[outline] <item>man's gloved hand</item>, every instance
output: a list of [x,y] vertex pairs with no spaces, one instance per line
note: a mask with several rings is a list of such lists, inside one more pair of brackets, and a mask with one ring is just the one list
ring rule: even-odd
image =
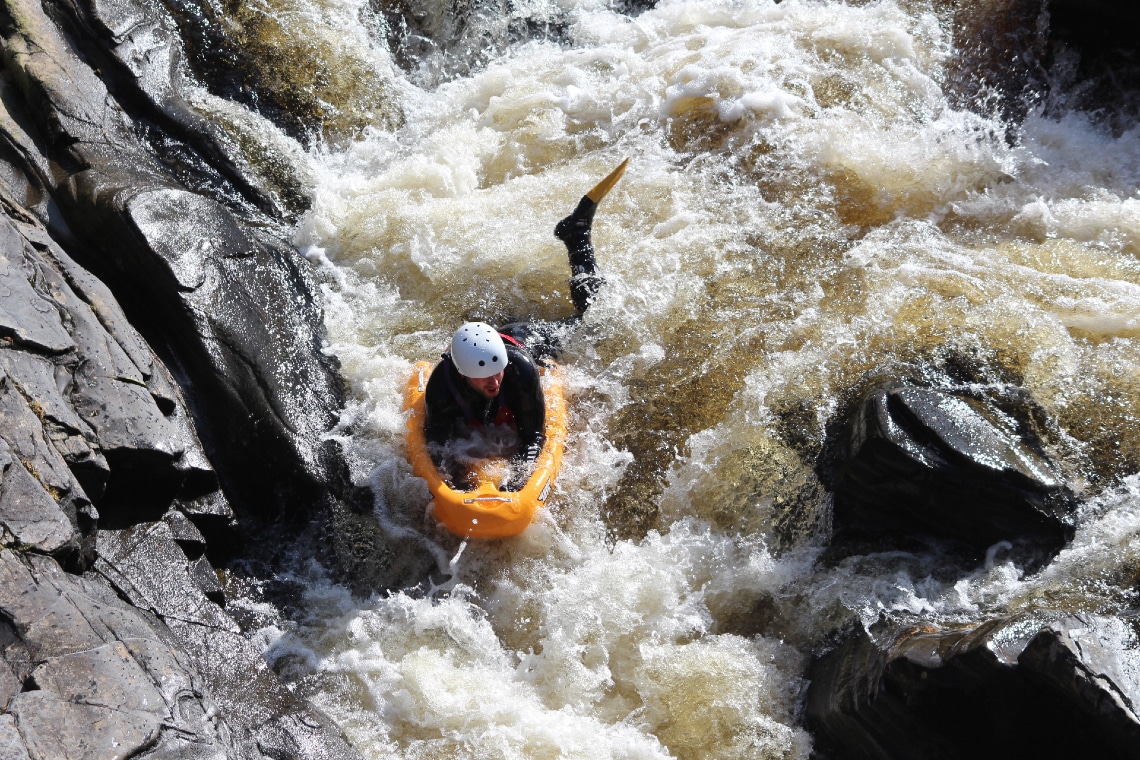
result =
[[533,443],[510,460],[512,475],[507,485],[506,491],[519,492],[525,487],[533,470],[533,466],[541,451],[541,444]]
[[522,460],[523,466],[527,466],[534,463],[541,453],[542,445],[540,442],[534,442],[529,445],[516,457]]

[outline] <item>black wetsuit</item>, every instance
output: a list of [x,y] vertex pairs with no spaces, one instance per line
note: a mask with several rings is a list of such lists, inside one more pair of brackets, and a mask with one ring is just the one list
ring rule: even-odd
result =
[[594,252],[590,235],[596,204],[587,197],[583,197],[572,214],[559,222],[553,233],[566,245],[572,276],[570,282],[571,296],[577,312],[574,317],[558,321],[515,322],[499,328],[501,333],[525,345],[525,351],[506,341],[508,364],[498,397],[488,400],[471,388],[455,368],[448,355],[434,368],[425,392],[426,417],[425,435],[429,443],[442,444],[467,434],[472,426],[495,423],[497,417],[503,417],[501,410],[509,409],[519,436],[518,460],[533,461],[540,453],[544,438],[545,406],[539,374],[531,355],[542,361],[548,357],[557,357],[560,349],[559,338],[569,324],[578,322],[604,281],[597,273]]
[[499,392],[495,398],[489,399],[476,392],[458,372],[447,353],[432,372],[425,391],[426,418],[425,423],[425,436],[428,442],[442,445],[455,438],[467,435],[473,427],[494,424],[513,424],[517,431],[519,440],[519,460],[532,461],[538,457],[544,441],[545,407],[539,371],[527,352],[508,343],[507,348],[508,363]]
[[572,276],[570,282],[571,296],[579,316],[585,312],[600,287],[604,284],[604,280],[596,271],[596,261],[591,239],[592,221],[597,205],[587,197],[583,197],[572,214],[559,222],[555,229],[555,235],[566,245]]
[[571,298],[577,312],[574,316],[554,321],[540,320],[513,322],[500,326],[499,331],[523,343],[532,356],[541,362],[548,358],[557,359],[561,351],[561,338],[580,322],[583,315],[604,283],[604,279],[596,272],[596,260],[591,238],[592,221],[597,204],[584,195],[571,215],[563,219],[556,225],[554,233],[566,246],[572,275],[569,282]]

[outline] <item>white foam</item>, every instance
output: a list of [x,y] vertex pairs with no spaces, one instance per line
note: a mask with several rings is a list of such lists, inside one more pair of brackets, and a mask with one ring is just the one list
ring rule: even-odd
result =
[[[479,591],[460,583],[445,598],[417,599],[401,594],[375,600],[361,609],[347,604],[338,591],[313,582],[309,587],[310,604],[324,616],[303,646],[291,639],[278,640],[271,655],[302,653],[320,662],[315,668],[334,684],[339,673],[368,692],[368,701],[351,706],[345,723],[355,744],[380,756],[393,745],[414,756],[426,738],[439,751],[477,756],[530,757],[550,752],[570,757],[665,757],[709,750],[714,757],[746,751],[805,757],[811,742],[793,723],[800,656],[777,641],[715,633],[716,617],[740,602],[742,585],[748,584],[746,596],[776,582],[780,572],[764,550],[709,535],[706,525],[684,522],[666,536],[652,536],[641,545],[619,543],[612,555],[604,546],[578,547],[572,554],[544,554],[551,547],[532,547],[532,555],[500,567],[499,575],[488,577],[483,563],[494,560],[485,545],[470,545],[456,563],[482,587]],[[340,715],[345,695],[334,688],[316,698],[319,704]],[[330,615],[330,604],[339,605],[339,614]],[[375,720],[385,727],[377,737]]]
[[[766,548],[781,499],[826,512],[829,504],[806,456],[781,436],[787,410],[808,406],[796,433],[816,445],[845,391],[885,364],[935,360],[946,348],[1002,354],[1036,398],[1068,425],[1095,418],[1128,444],[1137,398],[1122,418],[1107,398],[1135,396],[1140,270],[1136,263],[1140,131],[1113,136],[1083,117],[1027,118],[1018,147],[1007,144],[1002,123],[953,108],[941,88],[951,44],[939,19],[897,3],[717,2],[665,1],[634,19],[615,14],[602,3],[565,1],[547,11],[570,21],[566,43],[524,42],[469,75],[423,90],[404,82],[402,128],[371,131],[346,149],[313,153],[314,205],[297,234],[324,274],[331,351],[340,357],[353,399],[341,431],[358,477],[376,486],[382,520],[437,540],[440,566],[454,577],[430,599],[400,594],[355,605],[319,583],[310,588],[310,605],[325,614],[285,640],[294,652],[310,647],[321,702],[369,757],[807,757],[811,743],[796,719],[804,656],[853,619],[869,625],[886,611],[956,623],[1035,604],[1075,577],[1132,566],[1132,497],[1084,526],[1070,552],[1032,579],[1001,549],[959,577],[946,578],[938,560],[886,552],[818,568],[813,535],[775,556]],[[573,422],[564,466],[549,506],[517,540],[449,544],[425,514],[426,490],[404,463],[401,391],[412,361],[435,358],[454,326],[467,319],[558,318],[570,315],[565,251],[550,232],[580,196],[628,154],[630,170],[598,210],[593,237],[607,283],[567,346]],[[621,450],[613,423],[631,403],[654,408],[646,425],[690,425],[675,393],[651,394],[662,373],[679,364],[699,373],[741,369],[724,394],[725,415],[686,429],[675,459],[664,462],[661,534],[609,544],[602,512],[638,453]],[[1094,598],[1116,605],[1121,591],[1110,584]]]

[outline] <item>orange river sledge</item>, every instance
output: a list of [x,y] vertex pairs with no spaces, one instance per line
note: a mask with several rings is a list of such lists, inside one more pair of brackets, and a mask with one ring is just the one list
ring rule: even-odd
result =
[[435,517],[451,532],[461,537],[500,538],[519,534],[531,523],[538,508],[545,504],[559,470],[567,431],[567,412],[563,382],[557,367],[542,368],[542,376],[545,405],[545,442],[528,481],[521,491],[500,491],[491,477],[499,460],[491,460],[477,471],[477,486],[471,491],[456,490],[443,481],[429,453],[424,433],[425,407],[424,394],[433,366],[428,362],[417,362],[405,388],[404,409],[411,411],[407,423],[407,439],[408,458],[414,474],[426,481],[432,496]]

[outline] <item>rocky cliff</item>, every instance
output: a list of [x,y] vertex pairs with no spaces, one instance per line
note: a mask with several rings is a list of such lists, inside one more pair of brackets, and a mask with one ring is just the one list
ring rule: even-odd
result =
[[308,264],[285,239],[298,201],[296,181],[274,171],[272,129],[252,140],[261,118],[233,105],[228,131],[211,110],[225,105],[189,79],[177,26],[162,6],[141,2],[15,0],[0,7],[4,57],[0,83],[0,580],[0,743],[7,757],[355,757],[338,728],[283,686],[228,613],[215,564],[262,544],[306,533],[324,543],[330,572],[362,591],[416,584],[433,565],[422,552],[394,549],[372,516],[370,495],[350,485],[346,465],[326,433],[335,425],[345,397],[335,363],[324,351],[322,313]]

